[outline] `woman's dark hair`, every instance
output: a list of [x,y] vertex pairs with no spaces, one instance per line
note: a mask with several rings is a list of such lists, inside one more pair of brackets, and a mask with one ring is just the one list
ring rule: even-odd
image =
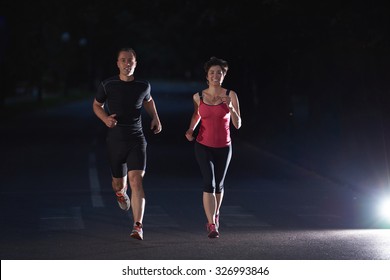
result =
[[224,60],[213,56],[214,57],[211,57],[209,61],[207,61],[204,65],[204,69],[207,74],[209,70],[212,66],[219,65],[222,69],[223,74],[225,75],[228,69],[228,65],[227,61]]

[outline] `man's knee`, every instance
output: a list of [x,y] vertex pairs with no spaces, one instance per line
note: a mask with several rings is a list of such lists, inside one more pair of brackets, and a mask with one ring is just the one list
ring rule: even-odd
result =
[[126,178],[112,178],[112,187],[114,191],[114,192],[118,192],[124,190],[122,189],[126,186],[125,179]]
[[131,189],[138,189],[142,188],[142,184],[144,173],[144,171],[141,171],[137,170],[135,171],[130,171],[128,174],[129,181]]

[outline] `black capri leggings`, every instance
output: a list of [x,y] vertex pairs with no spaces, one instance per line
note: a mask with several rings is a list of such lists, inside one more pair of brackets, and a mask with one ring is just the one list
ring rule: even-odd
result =
[[214,148],[203,145],[195,141],[195,154],[197,162],[198,162],[203,179],[203,188],[204,192],[211,193],[221,193],[224,188],[224,181],[232,155],[232,145],[230,144],[229,146],[221,148]]

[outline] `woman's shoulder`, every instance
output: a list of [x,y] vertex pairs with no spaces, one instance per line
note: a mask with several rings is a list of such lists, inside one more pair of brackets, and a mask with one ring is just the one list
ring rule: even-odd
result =
[[193,94],[193,98],[201,98],[203,94],[203,92],[206,90],[202,89],[204,90],[199,90],[199,91]]
[[226,95],[232,95],[230,94],[234,95],[237,95],[236,91],[235,91],[232,89],[226,89]]
[[200,104],[200,100],[202,99],[203,90],[201,90],[199,91],[195,93],[194,93],[192,97],[193,97],[193,101],[199,105]]

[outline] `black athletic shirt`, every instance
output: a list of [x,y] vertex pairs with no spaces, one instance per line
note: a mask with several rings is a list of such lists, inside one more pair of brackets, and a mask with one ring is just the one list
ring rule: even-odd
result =
[[127,82],[120,80],[118,75],[105,80],[99,85],[96,96],[96,100],[100,103],[105,103],[105,107],[109,115],[116,114],[116,119],[118,122],[116,127],[126,129],[127,133],[133,134],[142,133],[141,111],[143,102],[150,100],[151,96],[150,92],[151,90],[150,83],[147,81],[139,80],[135,80]]

